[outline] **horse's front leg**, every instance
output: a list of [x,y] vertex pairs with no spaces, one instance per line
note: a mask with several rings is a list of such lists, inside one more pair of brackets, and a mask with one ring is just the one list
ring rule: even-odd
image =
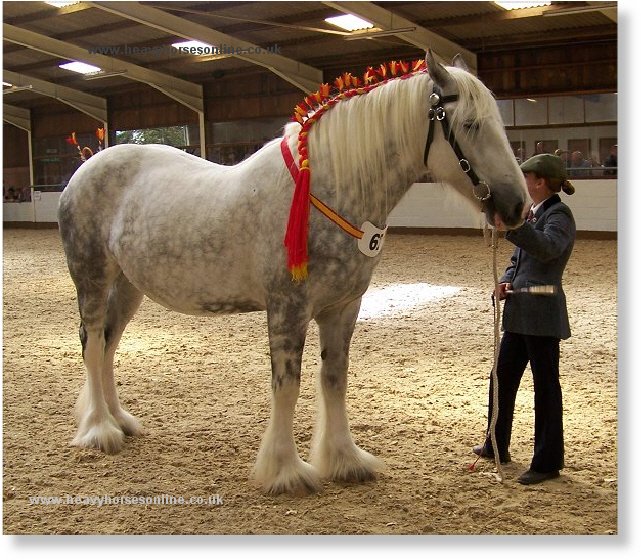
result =
[[321,490],[320,477],[312,466],[300,459],[293,436],[293,422],[295,407],[299,393],[302,356],[309,319],[300,317],[296,310],[280,306],[273,306],[267,310],[272,371],[272,406],[270,420],[259,451],[254,471],[254,477],[268,494],[287,493],[297,495],[303,495]]
[[342,308],[326,312],[315,318],[319,326],[322,362],[320,380],[320,402],[316,432],[312,444],[311,462],[319,471],[321,476],[334,480],[359,482],[376,478],[376,471],[382,469],[383,463],[372,455],[358,447],[354,442],[350,432],[345,403],[346,395],[350,344],[360,306],[361,299],[359,298]]

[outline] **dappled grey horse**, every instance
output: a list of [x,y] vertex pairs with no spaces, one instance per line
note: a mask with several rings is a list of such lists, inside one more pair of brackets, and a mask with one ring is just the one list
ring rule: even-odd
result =
[[[441,66],[427,52],[427,69],[402,78],[389,79],[369,92],[338,101],[309,129],[308,142],[312,194],[334,213],[310,212],[308,230],[308,277],[302,281],[292,281],[283,240],[292,199],[294,169],[285,152],[296,154],[301,124],[294,121],[285,127],[284,140],[276,139],[236,166],[221,166],[165,146],[119,145],[102,151],[80,166],[60,198],[59,225],[70,273],[76,287],[81,321],[80,334],[87,377],[76,407],[78,430],[72,444],[117,453],[126,436],[140,433],[139,421],[121,407],[114,379],[114,354],[125,328],[145,296],[170,309],[186,314],[201,315],[267,310],[272,376],[272,412],[256,461],[254,476],[268,493],[304,493],[320,489],[322,479],[361,481],[373,478],[380,465],[374,457],[353,443],[345,407],[349,348],[361,301],[380,257],[387,216],[414,182],[429,173],[433,180],[450,185],[485,213],[490,224],[497,215],[508,227],[518,225],[526,197],[523,176],[512,154],[494,98],[484,85],[457,61],[450,67]],[[302,356],[308,325],[313,318],[319,325],[321,353],[320,410],[309,464],[299,457],[293,435],[293,417],[299,391]],[[338,217],[362,232],[358,240],[340,224]]]

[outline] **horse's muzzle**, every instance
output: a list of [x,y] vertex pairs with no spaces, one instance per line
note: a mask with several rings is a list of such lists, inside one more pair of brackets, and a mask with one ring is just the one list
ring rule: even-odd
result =
[[499,218],[502,225],[509,229],[514,229],[520,226],[524,220],[523,215],[524,201],[520,200],[510,202],[502,200],[497,201],[494,195],[482,204],[488,224],[493,226],[497,225],[497,217]]

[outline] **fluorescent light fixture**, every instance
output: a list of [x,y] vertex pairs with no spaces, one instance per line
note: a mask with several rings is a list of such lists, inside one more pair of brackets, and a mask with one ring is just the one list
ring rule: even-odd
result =
[[81,62],[76,61],[72,62],[59,65],[60,68],[82,74],[87,74],[101,71],[102,70],[98,67]]
[[326,22],[348,31],[353,31],[361,29],[369,29],[375,26],[371,23],[351,14],[346,14],[339,16],[325,18]]
[[193,40],[189,40],[187,41],[173,43],[172,46],[176,48],[190,48],[188,49],[195,48],[208,48],[209,50],[208,54],[211,54],[212,45],[207,44],[199,41]]
[[14,85],[5,81],[3,81],[3,86],[13,87],[12,86]]
[[53,1],[45,1],[44,3],[48,4],[57,8],[62,8],[71,5],[75,4],[80,3],[80,0],[66,1],[61,0],[59,1],[51,0]]
[[537,103],[538,101],[536,99],[530,98],[526,98],[527,101],[533,103]]
[[551,1],[549,2],[537,2],[515,1],[508,1],[504,2],[497,1],[493,2],[504,9],[509,10],[530,8],[547,6],[551,5]]
[[582,13],[588,13],[598,11],[605,12],[605,10],[617,10],[617,2],[599,2],[586,6],[560,8],[543,13],[543,16],[549,17],[550,16],[555,16],[572,15]]

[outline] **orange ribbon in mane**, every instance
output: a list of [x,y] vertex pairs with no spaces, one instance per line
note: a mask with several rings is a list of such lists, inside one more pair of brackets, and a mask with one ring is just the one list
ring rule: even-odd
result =
[[[285,138],[281,144],[281,148],[285,162],[295,181],[295,185],[284,242],[287,252],[287,265],[294,281],[301,281],[307,278],[308,252],[307,247],[309,224],[310,203],[318,200],[310,193],[311,173],[307,144],[309,130],[313,124],[321,118],[326,111],[342,100],[369,93],[373,89],[393,79],[406,79],[417,73],[427,71],[425,60],[418,60],[411,64],[404,62],[391,61],[388,65],[382,64],[377,68],[368,67],[361,81],[350,73],[345,73],[335,80],[334,84],[340,92],[331,97],[329,84],[322,84],[318,91],[308,96],[296,106],[292,120],[299,122],[302,126],[298,136],[299,170],[293,171],[296,167]],[[344,220],[330,209],[327,213],[318,205],[328,208],[322,202],[318,201],[317,208],[349,233],[357,238],[362,232]],[[355,229],[356,235],[348,230],[350,226]],[[347,227],[342,226],[339,219],[346,223]]]

